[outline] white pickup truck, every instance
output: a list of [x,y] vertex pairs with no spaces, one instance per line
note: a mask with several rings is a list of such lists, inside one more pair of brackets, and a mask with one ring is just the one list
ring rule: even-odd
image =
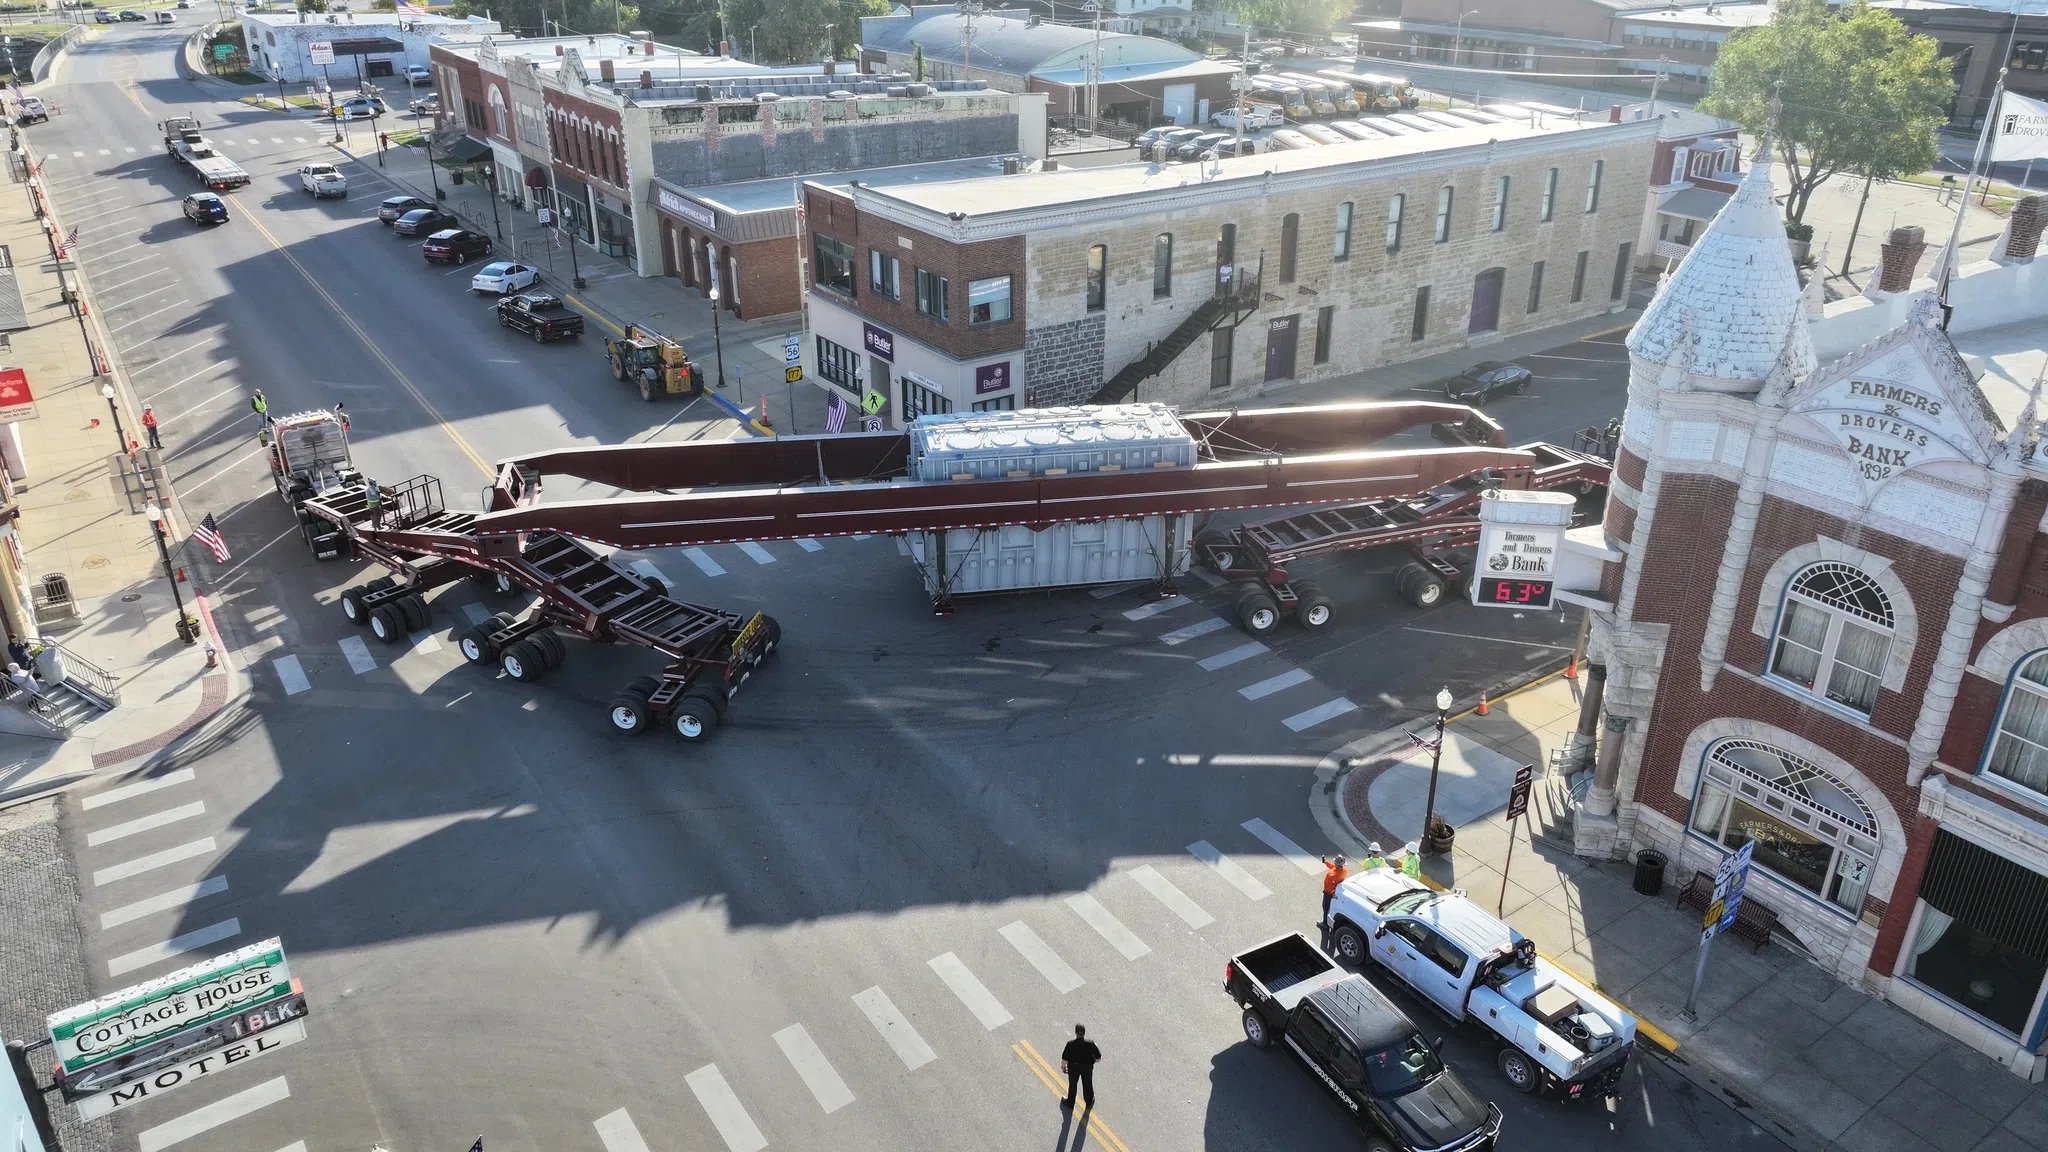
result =
[[1513,1088],[1525,1093],[1554,1087],[1570,1098],[1616,1096],[1638,1027],[1631,1014],[1538,955],[1534,943],[1458,893],[1439,892],[1390,868],[1374,868],[1344,880],[1332,900],[1327,926],[1336,955],[1353,965],[1373,961],[1458,1021],[1475,1021],[1503,1042],[1497,1066]]

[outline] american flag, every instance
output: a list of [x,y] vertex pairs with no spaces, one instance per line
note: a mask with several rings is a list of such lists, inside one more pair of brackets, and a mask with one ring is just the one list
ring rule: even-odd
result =
[[426,10],[422,5],[401,2],[396,5],[396,13],[401,15],[422,16],[427,14]]
[[209,513],[204,518],[200,525],[193,531],[192,538],[208,547],[216,558],[216,562],[226,562],[230,556],[228,548],[219,532],[213,515]]
[[843,428],[849,409],[847,402],[836,392],[832,392],[829,397],[825,426],[828,433],[839,433]]
[[48,157],[46,156],[36,162],[33,169],[33,173],[38,176],[42,173],[43,169],[47,162]]
[[71,251],[75,249],[79,241],[79,227],[75,225],[59,245],[56,252],[57,259],[64,259]]
[[1409,740],[1418,748],[1434,750],[1438,746],[1439,738],[1432,738],[1423,736],[1411,731],[1407,733]]

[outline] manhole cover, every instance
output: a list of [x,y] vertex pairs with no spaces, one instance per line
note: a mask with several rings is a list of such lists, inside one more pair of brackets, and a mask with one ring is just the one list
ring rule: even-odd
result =
[[130,603],[135,602],[141,599],[141,595],[137,593],[129,593],[120,597],[121,603]]
[[86,569],[97,569],[109,566],[110,562],[106,557],[96,554],[86,557],[81,566]]

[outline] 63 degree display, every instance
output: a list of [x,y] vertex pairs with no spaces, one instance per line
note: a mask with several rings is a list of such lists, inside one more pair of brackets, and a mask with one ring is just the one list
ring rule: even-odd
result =
[[1507,606],[1546,609],[1552,605],[1553,581],[1495,577],[1481,577],[1475,604],[1490,606]]

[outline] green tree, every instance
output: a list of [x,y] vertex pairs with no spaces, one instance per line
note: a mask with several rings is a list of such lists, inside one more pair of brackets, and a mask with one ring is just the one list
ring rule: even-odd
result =
[[1768,130],[1788,170],[1790,185],[1784,208],[1787,222],[1801,223],[1815,189],[1844,171],[1881,180],[1926,171],[1937,159],[1936,133],[1953,90],[1951,64],[1939,57],[1936,40],[1911,33],[1896,17],[1861,0],[1842,13],[1831,10],[1826,0],[1783,0],[1769,24],[1733,34],[1717,56],[1710,89],[1699,109],[1736,121],[1755,134]]
[[1353,0],[1219,0],[1219,6],[1229,11],[1241,21],[1252,24],[1256,34],[1289,33],[1321,39],[1326,37],[1339,22],[1350,17],[1354,8]]
[[925,81],[925,73],[926,67],[922,44],[914,42],[911,68],[913,81],[921,83]]
[[394,12],[396,9],[396,4],[397,0],[372,0],[371,10],[385,12]]
[[328,0],[297,0],[296,10],[303,13],[325,13],[328,9]]

